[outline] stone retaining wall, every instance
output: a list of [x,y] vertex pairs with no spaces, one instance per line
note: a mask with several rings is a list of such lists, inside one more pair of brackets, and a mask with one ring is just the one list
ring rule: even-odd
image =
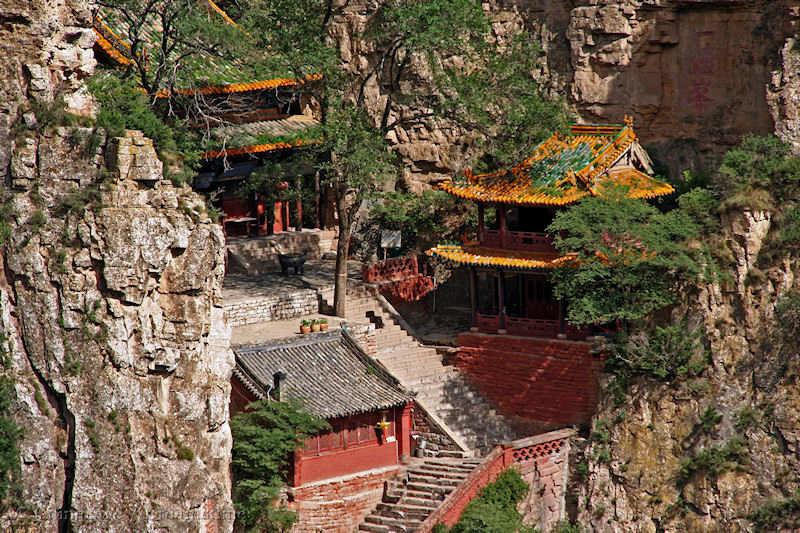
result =
[[307,289],[269,297],[263,297],[243,300],[225,304],[224,308],[229,326],[238,326],[255,323],[287,319],[317,313],[319,309],[319,302],[316,290]]
[[289,506],[298,513],[298,520],[292,529],[292,533],[352,533],[372,509],[381,501],[385,481],[397,475],[400,471],[400,467],[391,467],[372,471],[291,489]]

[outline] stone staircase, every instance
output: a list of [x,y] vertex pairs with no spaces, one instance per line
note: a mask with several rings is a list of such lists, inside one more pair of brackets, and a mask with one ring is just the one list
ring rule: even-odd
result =
[[464,378],[454,367],[444,365],[436,349],[422,345],[404,329],[397,319],[384,308],[376,297],[364,285],[356,285],[349,288],[346,310],[346,319],[357,322],[372,321],[376,329],[377,358],[400,382],[406,389],[415,393],[417,401],[449,434],[463,449],[483,454],[498,442],[512,440],[518,436],[504,417],[496,412],[493,408]]
[[440,506],[443,501],[481,462],[477,459],[454,459],[430,458],[426,459],[413,459],[411,463],[400,477],[387,482],[382,500],[359,527],[358,531],[377,533],[398,532],[412,532],[417,530],[424,520]]

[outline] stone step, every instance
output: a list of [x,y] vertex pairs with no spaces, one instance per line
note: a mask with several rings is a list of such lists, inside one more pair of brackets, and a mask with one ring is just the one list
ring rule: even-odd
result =
[[440,505],[443,499],[435,499],[423,497],[414,497],[410,496],[402,499],[401,502],[402,505],[409,505],[419,507],[427,507],[434,511]]
[[430,515],[434,508],[429,506],[419,506],[408,504],[394,504],[380,503],[377,507],[378,513],[382,516],[401,519],[407,518],[411,518],[415,520],[423,520],[429,515]]
[[421,484],[432,485],[442,487],[455,487],[459,485],[459,480],[446,477],[437,477],[425,475],[412,474],[408,475],[409,485],[421,483]]
[[407,486],[409,489],[421,492],[425,492],[436,495],[447,494],[452,491],[452,487],[448,486],[443,486],[438,484],[428,483],[419,481],[408,482]]
[[430,475],[444,474],[445,475],[461,475],[465,478],[473,469],[473,467],[469,466],[442,465],[436,464],[428,464],[425,463],[416,465],[410,470],[415,472],[420,471],[424,472]]
[[409,489],[400,489],[387,491],[387,494],[394,498],[398,498],[394,501],[386,501],[386,503],[393,503],[417,505],[425,505],[419,502],[428,502],[436,507],[443,500],[446,494],[445,492],[440,492],[434,493]]
[[365,518],[365,522],[369,524],[375,524],[399,528],[408,528],[410,529],[400,529],[410,531],[411,527],[420,527],[422,520],[408,518],[400,519],[372,514]]
[[392,530],[387,526],[379,524],[367,523],[363,523],[359,525],[358,531],[361,531],[373,533],[390,533]]

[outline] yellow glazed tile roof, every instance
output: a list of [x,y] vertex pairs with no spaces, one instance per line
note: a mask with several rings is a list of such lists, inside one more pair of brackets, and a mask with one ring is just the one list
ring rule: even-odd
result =
[[[322,79],[321,74],[310,74],[300,79],[283,77],[238,82],[244,74],[235,64],[207,56],[203,56],[203,65],[205,69],[224,79],[222,83],[210,84],[197,88],[173,90],[175,94],[188,95],[199,94],[206,95],[229,94],[294,86]],[[122,66],[132,65],[130,44],[119,35],[124,32],[125,24],[115,19],[114,12],[109,8],[100,8],[94,19],[93,27],[98,45],[111,60]],[[204,0],[210,9],[220,17],[227,24],[238,27],[228,14],[212,0]],[[156,26],[144,28],[143,35],[145,40],[158,42],[161,30]],[[167,89],[156,92],[156,98],[167,98],[171,93]]]
[[231,157],[250,154],[263,153],[271,152],[280,150],[297,148],[309,143],[307,141],[297,140],[290,142],[278,142],[254,145],[228,149],[208,151],[202,154],[202,158],[208,160],[223,157]]
[[555,134],[536,147],[532,155],[514,167],[486,174],[474,175],[468,170],[462,178],[442,182],[438,187],[457,197],[480,202],[525,205],[563,206],[573,203],[586,196],[601,194],[604,187],[612,183],[628,187],[629,196],[637,198],[650,198],[671,193],[674,188],[631,167],[611,168],[637,140],[631,120],[626,118],[626,125],[573,125],[568,135]]
[[553,269],[576,259],[574,255],[566,255],[562,256],[557,253],[532,252],[498,249],[485,247],[464,245],[439,245],[426,251],[430,256],[437,256],[458,265],[468,265],[486,267],[501,267],[519,270],[530,270]]

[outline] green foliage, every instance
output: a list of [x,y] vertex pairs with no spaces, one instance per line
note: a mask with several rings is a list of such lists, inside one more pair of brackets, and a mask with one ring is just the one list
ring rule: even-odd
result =
[[795,249],[800,248],[800,206],[795,205],[786,212],[781,222],[780,233],[778,239],[781,247]]
[[579,524],[570,522],[565,520],[557,523],[554,527],[551,533],[582,533],[582,529]]
[[183,121],[167,121],[153,109],[152,99],[138,88],[136,81],[133,77],[122,75],[116,72],[103,71],[98,73],[90,79],[87,85],[99,104],[99,110],[97,114],[97,125],[106,130],[109,138],[122,136],[126,129],[139,130],[152,139],[160,157],[167,164],[166,171],[173,165],[182,166],[182,173],[190,173],[199,162],[200,142]]
[[[18,495],[16,494],[20,472],[19,443],[23,435],[23,429],[19,427],[11,416],[13,400],[15,396],[13,381],[4,375],[0,379],[0,510],[7,510],[9,506],[13,507]],[[6,353],[6,337],[0,332],[0,352],[3,352],[3,366],[7,368]]]
[[250,404],[247,411],[238,414],[230,420],[234,439],[232,465],[234,480],[233,497],[239,525],[248,531],[287,531],[295,521],[294,512],[274,506],[281,487],[287,480],[292,453],[305,438],[328,428],[326,422],[310,414],[297,404],[269,401],[261,401]]
[[780,345],[781,356],[786,357],[797,357],[798,352],[800,352],[800,290],[794,290],[789,292],[780,298],[776,306],[774,324],[774,332],[775,340]]
[[450,529],[448,533],[533,533],[533,528],[523,525],[522,516],[517,509],[518,505],[528,493],[529,487],[517,470],[509,469],[500,474],[494,482],[484,487],[476,498],[470,502],[464,510],[458,522]]
[[441,191],[427,190],[419,194],[399,192],[384,193],[371,209],[367,226],[377,240],[380,229],[402,230],[402,251],[411,250],[423,251],[436,243],[459,240],[462,234],[474,231],[476,226],[477,214],[473,204],[467,205],[450,195]]
[[40,130],[44,130],[61,126],[71,127],[72,126],[89,125],[89,119],[72,114],[66,111],[66,105],[63,98],[57,98],[50,102],[46,102],[34,99],[30,101],[31,110],[34,114],[36,118],[36,128]]
[[47,221],[47,217],[42,209],[35,209],[28,220],[28,225],[32,233],[36,234],[43,228]]
[[760,412],[756,409],[748,406],[743,408],[737,413],[735,423],[734,421],[734,426],[738,431],[743,432],[749,429],[751,429],[757,426],[760,420]]
[[101,448],[99,431],[96,422],[91,418],[86,418],[84,421],[85,432],[91,446],[95,453],[99,453]]
[[710,234],[719,230],[720,222],[718,214],[719,206],[719,201],[709,189],[699,188],[695,188],[678,197],[678,205],[683,212],[695,222],[704,234]]
[[630,199],[621,193],[598,197],[589,197],[558,213],[548,229],[560,253],[577,253],[577,261],[554,271],[553,278],[556,296],[569,302],[568,320],[575,325],[600,324],[618,320],[638,320],[675,302],[679,291],[680,282],[696,280],[701,270],[696,254],[689,247],[689,241],[698,237],[698,225],[681,209],[663,213],[643,201]]
[[768,532],[788,530],[793,530],[800,527],[800,491],[797,491],[793,496],[781,499],[772,500],[767,502],[750,514],[748,518],[753,524],[756,531],[761,532]]
[[724,199],[722,207],[727,209],[745,207],[756,209],[773,209],[784,202],[796,199],[800,180],[800,158],[792,156],[790,146],[774,136],[747,136],[739,146],[731,150],[726,154],[720,167],[716,185]]
[[176,456],[178,460],[193,461],[195,456],[193,450],[181,442],[176,440],[175,446],[176,452]]
[[690,329],[684,321],[666,326],[657,326],[650,331],[642,330],[630,335],[621,334],[612,346],[611,353],[606,362],[606,369],[618,376],[630,376],[641,375],[664,381],[670,381],[680,377],[699,375],[707,365],[709,355],[704,345],[701,327]]
[[5,199],[0,205],[0,246],[1,248],[11,236],[13,231],[12,222],[16,215],[13,205],[9,199]]
[[745,442],[740,438],[736,437],[719,446],[712,446],[701,450],[696,454],[683,460],[679,469],[676,481],[679,488],[684,486],[698,475],[715,477],[723,473],[737,469],[748,459],[748,452]]
[[714,406],[710,406],[700,415],[700,425],[705,433],[711,433],[721,421],[723,417],[721,413],[718,412]]

